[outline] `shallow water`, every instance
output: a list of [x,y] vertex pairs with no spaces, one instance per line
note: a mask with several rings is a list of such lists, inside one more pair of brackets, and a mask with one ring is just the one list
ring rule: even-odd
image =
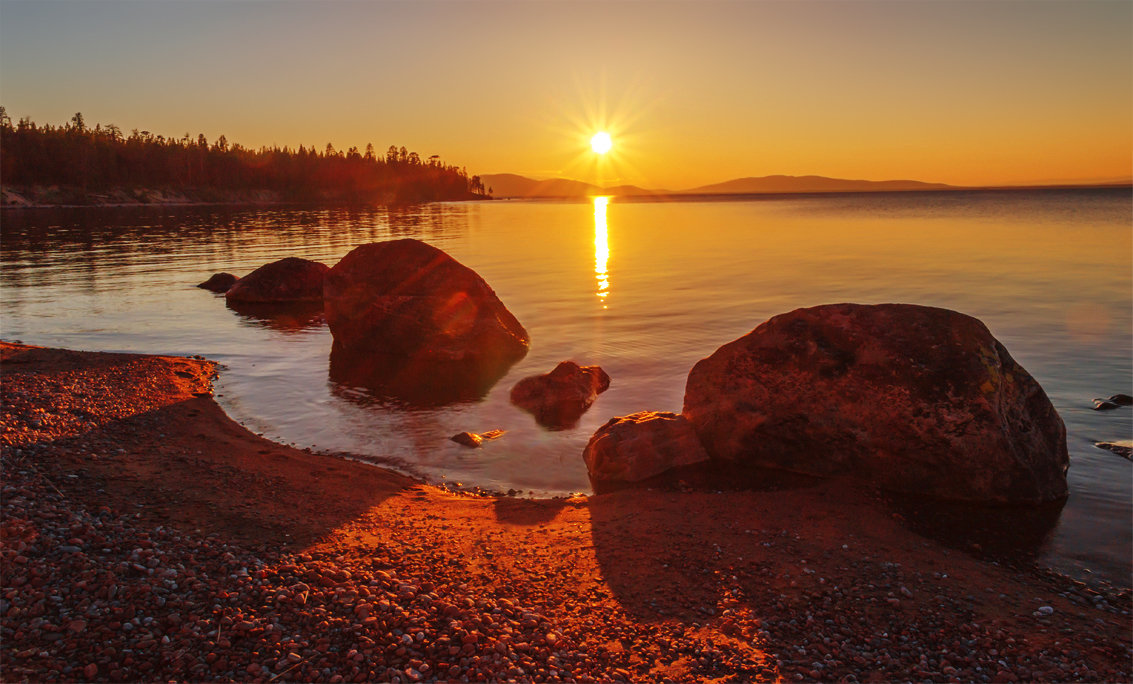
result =
[[[951,308],[980,318],[1046,390],[1068,426],[1071,497],[1038,552],[1042,560],[1077,574],[1095,573],[1128,587],[1133,550],[1131,462],[1093,446],[1094,441],[1133,438],[1133,410],[1094,412],[1091,399],[1131,390],[1133,379],[1133,204],[1127,189],[810,196],[686,202],[508,202],[436,204],[405,210],[214,208],[70,209],[2,213],[0,331],[4,339],[81,349],[203,355],[225,364],[216,392],[231,417],[272,439],[306,447],[371,455],[433,480],[550,494],[590,490],[580,453],[591,433],[610,417],[645,409],[680,411],[686,374],[695,362],[779,312],[831,302],[909,302]],[[532,335],[531,352],[481,400],[430,408],[412,407],[329,378],[330,336],[318,313],[282,319],[233,312],[223,298],[192,287],[217,270],[243,274],[273,259],[298,255],[332,264],[357,244],[413,236],[437,245],[482,275]],[[549,370],[567,358],[607,369],[614,383],[572,429],[549,431],[507,401],[517,379]],[[506,429],[506,436],[474,451],[448,441],[452,433]]]

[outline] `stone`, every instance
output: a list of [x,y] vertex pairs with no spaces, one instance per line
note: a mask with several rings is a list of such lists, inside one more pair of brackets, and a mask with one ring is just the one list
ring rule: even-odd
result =
[[597,430],[586,445],[583,455],[591,481],[597,489],[603,485],[639,484],[675,469],[703,465],[709,460],[690,424],[683,416],[669,412],[650,412],[646,411],[613,418]]
[[502,436],[507,431],[501,430],[492,430],[482,433],[473,433],[465,431],[452,436],[450,440],[462,445],[474,448],[478,448],[482,446],[483,442],[493,440]]
[[478,434],[465,431],[452,436],[449,440],[468,447],[475,448],[481,447],[483,440]]
[[457,399],[481,396],[529,349],[528,333],[480,276],[439,249],[418,240],[404,239],[358,246],[327,272],[323,292],[327,322],[334,339],[331,360],[339,375],[362,377],[364,385],[382,389],[394,396],[415,393],[418,388],[428,388],[427,396],[451,394]]
[[865,305],[839,304],[802,309],[776,316],[697,363],[688,376],[683,410],[712,460],[819,476],[847,476],[887,490],[958,501],[1033,504],[1066,498],[1068,458],[1064,423],[1039,385],[977,319],[946,309],[900,304]]
[[552,428],[572,427],[600,394],[610,387],[610,377],[598,366],[581,366],[570,360],[559,363],[550,373],[521,379],[511,390],[510,397],[512,403],[531,413],[540,424]]
[[262,266],[237,281],[225,294],[227,301],[233,303],[258,304],[301,302],[317,302],[323,298],[323,281],[328,268],[325,264],[295,257],[289,257]]
[[218,293],[226,293],[239,279],[235,275],[225,272],[218,272],[205,281],[197,285],[196,287]]
[[1133,440],[1119,440],[1107,442],[1108,441],[1095,442],[1096,447],[1110,451],[1129,460],[1133,460]]
[[1118,393],[1106,399],[1094,399],[1094,410],[1113,410],[1123,406],[1129,406],[1133,405],[1133,399],[1130,395]]

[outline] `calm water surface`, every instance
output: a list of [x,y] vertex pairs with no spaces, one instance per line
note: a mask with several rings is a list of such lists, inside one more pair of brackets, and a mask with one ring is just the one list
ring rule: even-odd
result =
[[[1040,552],[1041,559],[1064,570],[1130,585],[1132,491],[1130,462],[1093,446],[1094,441],[1133,438],[1133,411],[1094,412],[1091,399],[1131,391],[1133,344],[1133,204],[1127,190],[856,195],[693,202],[504,202],[437,204],[406,210],[219,209],[215,208],[89,209],[4,212],[0,237],[0,334],[7,340],[91,350],[204,355],[225,364],[216,391],[231,417],[279,442],[373,456],[428,479],[545,494],[590,491],[580,452],[591,434],[610,417],[645,409],[680,411],[687,372],[695,362],[779,312],[830,302],[909,302],[951,308],[980,318],[1044,387],[1068,426],[1071,496]],[[531,352],[480,401],[423,410],[398,404],[327,377],[331,336],[319,315],[267,319],[233,312],[220,297],[192,287],[217,270],[244,274],[266,262],[293,255],[333,264],[357,244],[400,237],[419,237],[445,250],[482,275],[532,335]],[[614,383],[572,430],[548,431],[508,402],[508,390],[521,377],[548,371],[565,358],[606,368]],[[507,429],[507,436],[474,451],[447,441],[454,432]]]

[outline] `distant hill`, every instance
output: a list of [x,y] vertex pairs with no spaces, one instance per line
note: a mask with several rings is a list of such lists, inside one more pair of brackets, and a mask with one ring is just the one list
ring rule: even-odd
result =
[[624,197],[661,196],[673,194],[666,190],[656,190],[646,189],[631,185],[621,185],[608,187],[603,189],[603,194]]
[[571,198],[598,195],[629,196],[648,196],[664,194],[664,191],[653,191],[630,185],[615,186],[605,188],[584,182],[559,178],[543,180],[537,180],[514,174],[503,173],[481,175],[480,178],[485,188],[491,188],[493,198]]
[[819,176],[800,176],[773,175],[769,176],[740,178],[720,183],[702,186],[684,191],[679,194],[748,194],[771,193],[807,193],[893,191],[956,189],[958,187],[939,183],[928,183],[911,180],[899,180],[877,181],[839,179]]
[[492,189],[491,196],[498,198],[573,197],[601,194],[599,187],[584,182],[562,179],[537,180],[510,173],[486,174],[480,176],[485,187]]

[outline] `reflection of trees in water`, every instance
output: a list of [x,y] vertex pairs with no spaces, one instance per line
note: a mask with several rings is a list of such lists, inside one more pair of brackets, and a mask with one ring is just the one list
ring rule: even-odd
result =
[[[439,237],[444,231],[446,220],[450,218],[454,207],[435,204],[395,206],[384,208],[389,237],[417,237],[424,238]],[[466,208],[462,206],[460,214],[466,226]]]
[[105,279],[139,271],[158,271],[188,264],[199,265],[199,270],[185,280],[187,286],[196,284],[219,269],[241,276],[260,265],[285,256],[299,256],[331,263],[359,244],[412,236],[428,240],[467,232],[469,205],[456,203],[391,207],[357,208],[298,207],[280,208],[242,207],[123,207],[28,209],[4,211],[0,254],[5,268],[0,269],[0,280],[5,286],[20,287],[58,283],[57,271],[67,271],[71,286],[95,295],[106,288]]

